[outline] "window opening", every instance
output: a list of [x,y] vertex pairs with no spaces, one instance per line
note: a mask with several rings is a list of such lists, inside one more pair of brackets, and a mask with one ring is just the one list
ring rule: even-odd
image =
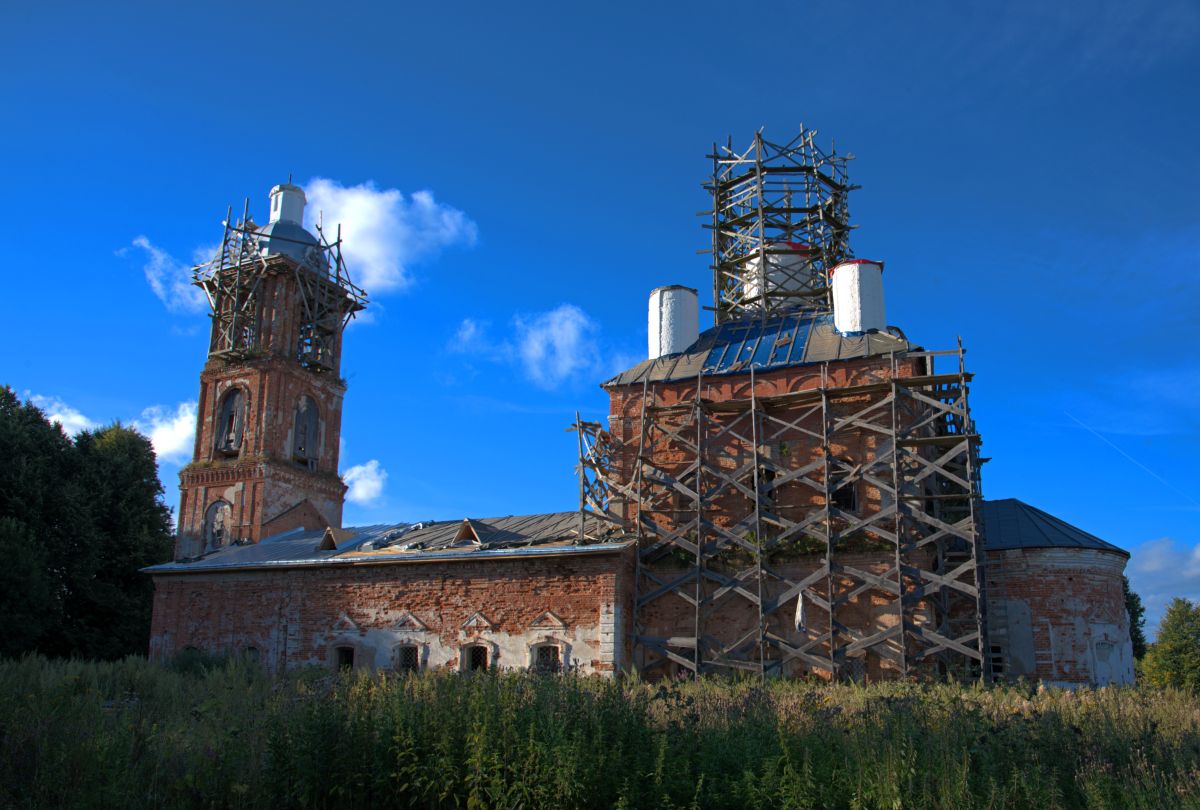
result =
[[310,396],[304,395],[298,401],[294,417],[293,441],[292,456],[294,461],[304,464],[312,468],[315,464],[317,458],[318,428],[319,424],[317,406]]
[[211,551],[217,550],[229,544],[231,532],[231,509],[230,504],[224,501],[216,501],[207,508],[204,522],[205,548]]
[[992,676],[1002,676],[1005,670],[1003,650],[1002,646],[994,644],[990,646],[990,667]]
[[561,671],[560,651],[558,646],[549,644],[535,647],[534,667],[536,671],[543,673],[557,673]]
[[340,646],[336,648],[336,662],[338,670],[352,670],[354,666],[354,660],[355,656],[353,647],[345,646]]
[[761,500],[769,504],[774,502],[775,498],[775,492],[772,486],[777,476],[776,470],[770,468],[762,467],[758,469],[759,484],[758,491]]
[[488,649],[482,645],[471,645],[466,650],[466,671],[471,672],[482,671],[486,671],[489,665],[488,654]]
[[834,491],[832,498],[832,505],[841,511],[850,512],[857,512],[858,507],[856,487],[852,484],[847,484]]
[[215,446],[217,451],[226,454],[236,454],[240,448],[243,434],[244,413],[245,409],[243,392],[239,387],[227,392],[222,402],[216,427]]
[[402,672],[416,672],[420,670],[419,659],[419,648],[414,645],[402,645],[397,650],[397,669]]

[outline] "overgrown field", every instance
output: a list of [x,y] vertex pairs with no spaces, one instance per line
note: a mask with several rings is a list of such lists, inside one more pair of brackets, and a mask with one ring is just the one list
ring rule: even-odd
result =
[[1200,703],[1192,693],[1128,689],[1070,692],[892,684],[861,688],[804,683],[702,682],[666,686],[563,677],[427,675],[409,678],[306,672],[271,682],[247,662],[163,669],[136,658],[116,663],[51,662],[31,658],[0,663],[0,807],[555,807],[768,807],[803,808],[1200,807]]

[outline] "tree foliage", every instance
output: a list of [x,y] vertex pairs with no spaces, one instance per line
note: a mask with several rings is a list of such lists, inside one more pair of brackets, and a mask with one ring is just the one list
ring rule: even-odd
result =
[[1182,598],[1174,598],[1168,606],[1154,643],[1150,645],[1142,662],[1142,673],[1151,685],[1162,687],[1173,686],[1200,690],[1200,603],[1194,603]]
[[1130,636],[1135,659],[1141,660],[1146,653],[1145,620],[1145,608],[1142,602],[1140,595],[1132,590],[1128,578],[1122,575],[1125,604],[1129,618]]
[[131,653],[144,653],[148,645],[152,584],[138,569],[170,558],[171,544],[170,510],[165,506],[154,453],[148,439],[133,430],[117,424],[94,431],[83,431],[73,440],[31,403],[22,403],[10,387],[0,388],[0,558],[0,608],[8,620],[6,632],[0,635],[0,656],[36,651],[50,655],[113,659]]

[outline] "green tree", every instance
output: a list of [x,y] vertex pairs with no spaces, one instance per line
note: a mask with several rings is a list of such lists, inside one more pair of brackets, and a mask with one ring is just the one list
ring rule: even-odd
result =
[[0,508],[0,608],[9,621],[7,631],[0,635],[0,656],[36,650],[50,655],[113,658],[147,651],[153,585],[139,569],[169,559],[171,547],[170,512],[163,502],[155,457],[149,441],[135,431],[118,425],[80,434],[73,442],[34,405],[20,402],[11,388],[0,388]]
[[1141,660],[1146,653],[1145,620],[1145,608],[1139,595],[1132,590],[1128,578],[1123,575],[1122,577],[1126,609],[1129,616],[1130,634],[1135,659]]
[[114,658],[133,652],[144,653],[148,646],[153,583],[140,569],[171,558],[171,513],[162,500],[164,490],[157,476],[156,458],[150,443],[142,434],[118,424],[93,432],[82,432],[75,440],[80,487],[87,501],[89,543],[81,554],[69,592],[64,629],[73,653],[92,658]]
[[1154,643],[1149,646],[1142,662],[1142,671],[1148,683],[1160,687],[1174,686],[1200,690],[1200,603],[1194,603],[1182,598],[1174,598],[1168,606]]

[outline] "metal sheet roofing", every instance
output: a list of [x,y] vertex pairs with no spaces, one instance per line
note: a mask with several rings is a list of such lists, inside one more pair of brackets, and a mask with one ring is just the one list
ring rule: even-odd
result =
[[[498,518],[387,524],[341,529],[333,538],[333,548],[322,548],[328,530],[293,530],[252,543],[225,547],[192,560],[171,562],[146,568],[149,573],[202,572],[252,568],[350,564],[361,562],[415,562],[442,559],[460,559],[583,554],[623,549],[625,542],[608,524],[589,514],[585,519],[585,544],[577,544],[579,521],[578,511]],[[471,529],[464,533],[464,523]]]
[[1113,552],[1129,557],[1129,553],[1124,550],[1017,499],[983,501],[982,515],[984,548],[988,551],[1027,548],[1082,548]]
[[832,315],[791,314],[769,319],[744,319],[726,322],[702,333],[696,342],[682,353],[644,361],[604,383],[605,388],[651,381],[665,381],[693,378],[702,373],[706,376],[764,371],[799,365],[901,352],[917,348],[900,336],[883,332],[852,336],[839,334],[834,327]]

